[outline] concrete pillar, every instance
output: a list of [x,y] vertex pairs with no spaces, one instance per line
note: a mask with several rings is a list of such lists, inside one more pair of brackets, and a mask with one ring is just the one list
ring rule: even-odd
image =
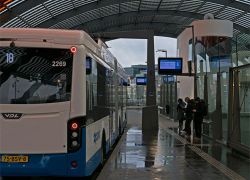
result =
[[146,107],[143,108],[142,117],[142,129],[143,131],[148,130],[158,130],[158,107],[156,104],[156,94],[155,75],[155,69],[154,50],[154,33],[152,32],[148,32],[147,45],[147,81],[146,100]]
[[148,106],[152,106],[156,105],[156,94],[155,77],[155,67],[154,50],[154,35],[153,33],[149,33],[149,36],[147,40],[147,88],[146,101],[146,105]]

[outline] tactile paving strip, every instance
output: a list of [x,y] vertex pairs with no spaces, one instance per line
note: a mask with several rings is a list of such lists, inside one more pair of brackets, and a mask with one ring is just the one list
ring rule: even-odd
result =
[[189,147],[190,149],[205,160],[217,169],[224,174],[229,178],[233,180],[245,180],[245,178],[241,176],[229,168],[225,166],[225,165],[218,161],[214,158],[212,157],[208,154],[203,151],[199,148],[194,146],[189,142],[185,139],[178,135],[178,134],[171,130],[167,130],[168,133],[172,135],[178,140]]

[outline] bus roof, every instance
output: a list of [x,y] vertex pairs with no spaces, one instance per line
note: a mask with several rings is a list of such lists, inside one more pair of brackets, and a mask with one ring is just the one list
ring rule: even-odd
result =
[[98,46],[96,43],[86,32],[77,30],[52,29],[32,28],[0,28],[0,40],[8,40],[13,41],[11,40],[29,41],[48,42],[58,44],[80,45],[84,45],[91,49],[92,51],[97,52],[96,48],[98,48]]
[[89,40],[89,38],[93,41],[89,36],[88,34],[83,31],[71,30],[52,29],[32,28],[0,28],[0,39],[25,39],[38,40],[38,41],[42,40],[47,40],[48,42],[52,42],[60,44],[75,44],[77,45],[84,44],[84,41]]

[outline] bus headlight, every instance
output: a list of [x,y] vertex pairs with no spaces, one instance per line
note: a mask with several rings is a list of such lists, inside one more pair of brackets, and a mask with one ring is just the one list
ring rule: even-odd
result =
[[78,138],[78,133],[77,132],[73,132],[72,135],[72,137],[76,138],[77,136]]
[[74,147],[78,145],[78,142],[77,141],[73,141],[72,144],[73,148]]

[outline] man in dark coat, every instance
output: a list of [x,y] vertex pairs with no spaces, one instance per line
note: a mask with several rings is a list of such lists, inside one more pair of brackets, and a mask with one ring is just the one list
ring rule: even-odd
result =
[[204,108],[203,105],[199,97],[198,96],[195,100],[195,106],[193,110],[194,114],[194,122],[195,134],[197,138],[201,138],[201,134],[202,124],[204,116],[204,110],[205,106]]
[[185,127],[184,131],[186,131],[186,133],[189,137],[191,134],[191,124],[193,117],[193,106],[192,102],[189,97],[186,97],[185,100],[187,104],[185,110],[185,117],[186,121],[185,123]]
[[181,132],[183,127],[184,115],[186,103],[180,98],[178,99],[177,112],[177,119],[179,122],[179,135]]

